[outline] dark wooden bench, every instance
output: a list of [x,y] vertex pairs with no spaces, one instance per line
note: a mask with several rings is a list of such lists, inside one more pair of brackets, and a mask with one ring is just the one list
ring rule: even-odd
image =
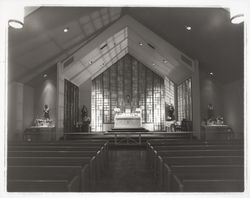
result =
[[16,152],[8,152],[8,160],[12,157],[26,158],[26,159],[31,158],[38,158],[42,159],[37,161],[43,162],[40,161],[47,160],[50,158],[53,158],[61,160],[62,159],[65,160],[70,160],[75,157],[82,158],[89,157],[92,159],[92,163],[91,166],[93,167],[93,171],[97,171],[95,175],[99,178],[102,170],[103,172],[104,166],[101,156],[100,158],[100,151],[96,152],[90,152],[84,151],[86,152],[67,151],[40,151],[22,151],[18,152],[14,151]]
[[[71,166],[88,167],[85,175],[89,180],[89,186],[93,189],[97,180],[107,164],[108,160],[108,151],[107,153],[108,141],[91,141],[85,142],[81,141],[67,142],[40,143],[10,143],[8,146],[8,166],[28,166],[43,167],[47,166],[54,167]],[[15,180],[15,184],[22,185],[20,181]],[[8,181],[13,183],[14,180],[8,179]],[[40,184],[36,182],[39,187]],[[61,182],[65,185],[67,183]],[[84,181],[87,181],[86,177]]]
[[214,156],[218,155],[223,156],[241,156],[244,154],[242,149],[208,149],[206,150],[160,150],[156,151],[159,156],[201,156],[199,155],[206,156]]
[[[172,186],[175,186],[174,181],[175,183],[174,176],[176,176],[182,183],[182,180],[233,180],[239,180],[244,181],[244,169],[243,165],[190,165],[168,165],[164,164],[164,165],[166,172],[163,173],[167,174],[165,176],[166,179],[164,183],[165,186],[167,191],[175,191],[175,188]],[[213,189],[210,190],[213,191]]]
[[[152,161],[149,160],[152,159],[153,159],[155,154],[155,151],[161,154],[163,153],[161,152],[167,152],[169,153],[177,151],[178,153],[175,155],[180,155],[179,153],[185,150],[192,150],[190,151],[199,150],[237,150],[241,150],[242,156],[243,154],[243,149],[242,145],[178,145],[160,146],[151,146],[149,143],[148,148],[147,156],[148,164],[152,166]],[[189,155],[191,154],[187,151],[185,151],[185,155]],[[197,152],[196,151],[191,153],[194,155],[196,155]]]
[[232,164],[232,165],[236,164],[243,165],[244,163],[244,157],[242,156],[176,156],[172,157],[163,157],[164,164],[165,163],[169,165],[189,165],[187,164],[193,165],[198,164],[196,165],[208,164],[206,165],[225,164]]
[[199,149],[197,150],[205,149],[203,150],[210,149],[242,149],[243,151],[243,145],[212,145],[214,144],[206,145],[202,144],[200,145],[196,144],[198,145],[167,145],[169,146],[163,145],[157,145],[152,147],[156,150],[192,150]]
[[173,192],[243,192],[244,190],[244,180],[230,179],[185,179],[181,181],[180,180],[179,178],[175,176],[174,178],[173,187]]
[[152,148],[150,152],[151,152],[150,157],[149,157],[151,160],[150,164],[152,168],[153,167],[157,169],[157,167],[161,166],[159,159],[159,156],[164,157],[186,156],[243,156],[243,150],[241,149],[230,150],[228,149],[216,149],[198,150],[159,150],[157,151]]
[[9,166],[7,173],[7,188],[9,192],[62,192],[71,191],[75,192],[86,191],[87,188],[85,178],[88,165],[83,167],[79,166]]
[[8,146],[19,145],[56,145],[54,144],[59,145],[78,145],[76,144],[81,145],[87,144],[98,145],[102,145],[108,142],[107,140],[76,140],[72,141],[64,141],[48,142],[19,142],[21,141],[17,142],[8,142]]
[[12,146],[8,147],[8,151],[19,151],[40,150],[68,150],[72,151],[76,150],[96,150],[96,151],[101,149],[102,146],[84,146],[71,146],[65,145],[67,146],[60,145],[56,145],[40,146],[42,145],[37,146],[31,145],[33,146],[28,146],[24,145],[26,146]]
[[96,156],[95,163],[98,169],[98,173],[101,174],[101,171],[103,171],[105,167],[105,161],[104,154],[100,151],[96,151],[96,149],[95,149],[92,151],[81,151],[83,150],[77,151],[71,151],[65,150],[61,151],[61,150],[54,151],[46,150],[46,149],[43,151],[38,151],[34,150],[28,151],[9,151],[8,153],[8,157],[75,157],[87,157]]
[[167,139],[169,140],[154,139],[156,140],[149,140],[146,142],[153,146],[168,145],[244,145],[244,142],[240,140],[223,141],[221,140],[218,141],[214,140],[209,141],[191,140],[181,140],[175,139],[177,140],[173,140]]
[[108,165],[108,144],[106,141],[104,145],[94,145],[88,144],[84,145],[80,144],[73,145],[69,144],[65,145],[59,144],[37,145],[38,144],[32,145],[25,145],[27,144],[20,146],[21,145],[11,146],[8,147],[8,151],[51,151],[94,151],[92,152],[96,151],[96,152],[100,150],[101,154],[100,155],[102,165],[107,167]]
[[11,166],[76,166],[80,166],[84,167],[85,165],[89,165],[88,178],[90,184],[91,189],[93,189],[96,183],[96,180],[100,177],[99,173],[98,168],[96,165],[95,160],[96,156],[92,157],[9,157],[7,161],[8,163],[8,167]]
[[[236,149],[231,150],[235,146],[219,145],[210,145],[206,146],[202,145],[183,145],[161,146],[151,146],[149,143],[148,147],[149,159],[149,163],[154,170],[156,176],[160,186],[164,186],[164,183],[166,183],[164,176],[164,172],[166,168],[162,165],[165,163],[171,166],[171,162],[168,164],[167,159],[172,158],[173,163],[174,159],[178,159],[183,158],[179,163],[188,164],[192,165],[199,164],[203,165],[207,163],[212,164],[228,164],[230,161],[232,164],[232,157],[236,157],[241,159],[240,162],[234,161],[235,164],[243,164],[243,147],[236,145],[235,147]],[[212,160],[217,156],[217,162]],[[193,159],[192,161],[188,160],[191,158]],[[168,149],[169,146],[173,149]],[[228,156],[227,161],[225,158]],[[197,150],[191,150],[195,148]],[[224,159],[224,161],[220,160]]]

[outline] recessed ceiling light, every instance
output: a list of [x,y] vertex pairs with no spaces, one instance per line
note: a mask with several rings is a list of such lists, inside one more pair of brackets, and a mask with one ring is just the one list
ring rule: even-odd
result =
[[64,28],[63,32],[64,30],[64,33],[67,33],[69,30],[69,28]]
[[212,76],[215,74],[212,72],[208,73]]
[[185,26],[186,30],[190,31],[192,28],[191,26]]
[[143,46],[143,43],[141,42],[138,43],[140,44],[138,45]]
[[49,75],[45,74],[43,76],[44,78],[48,78],[46,77]]

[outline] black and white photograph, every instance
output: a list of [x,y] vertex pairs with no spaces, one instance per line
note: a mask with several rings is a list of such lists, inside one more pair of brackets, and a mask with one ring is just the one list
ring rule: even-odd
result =
[[32,3],[23,1],[8,1],[2,0],[0,4],[1,28],[0,52],[1,80],[1,185],[0,190],[3,197],[28,196],[93,196],[145,196],[149,197],[214,196],[247,197],[248,190],[248,169],[247,98],[247,47],[247,12],[250,8],[248,1],[215,1],[171,2],[104,1],[96,3],[89,1],[55,2],[41,1]]

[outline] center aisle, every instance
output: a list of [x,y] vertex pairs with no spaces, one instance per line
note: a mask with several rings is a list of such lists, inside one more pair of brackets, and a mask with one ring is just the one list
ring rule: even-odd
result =
[[155,192],[159,191],[156,184],[155,179],[154,181],[153,171],[148,168],[146,164],[146,150],[138,148],[137,149],[133,148],[133,149],[113,148],[110,152],[110,161],[109,168],[105,172],[101,179],[98,181],[97,187],[95,191],[100,192]]

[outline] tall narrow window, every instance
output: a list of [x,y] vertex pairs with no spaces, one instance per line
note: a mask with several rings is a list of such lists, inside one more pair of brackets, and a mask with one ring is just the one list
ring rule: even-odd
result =
[[177,87],[178,105],[178,120],[181,121],[184,119],[191,121],[192,121],[192,87],[191,78],[186,80]]
[[165,102],[168,104],[173,104],[171,105],[175,106],[175,85],[169,78],[165,77],[164,81],[165,87]]

